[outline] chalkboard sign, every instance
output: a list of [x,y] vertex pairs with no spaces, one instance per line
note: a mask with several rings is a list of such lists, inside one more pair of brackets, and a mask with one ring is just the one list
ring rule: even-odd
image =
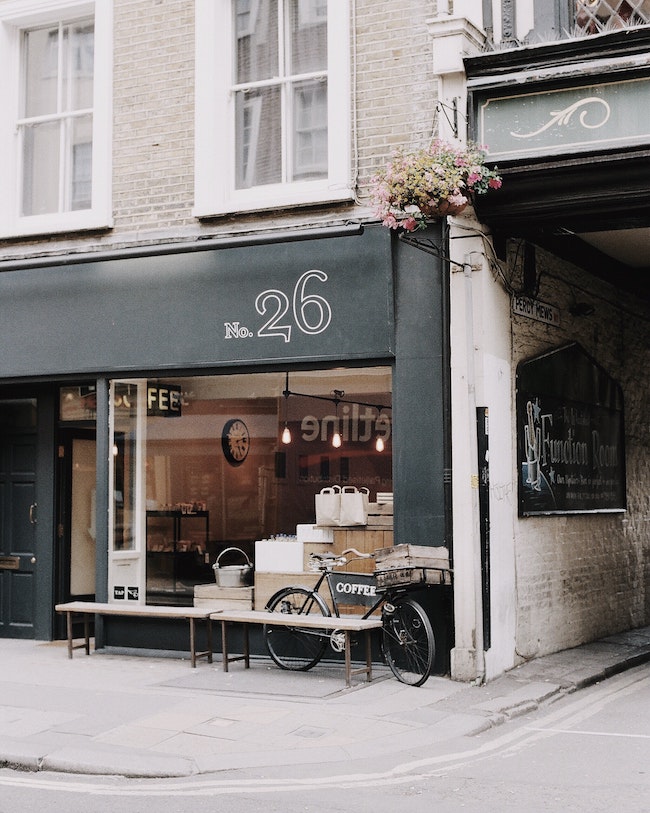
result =
[[614,511],[625,511],[626,504],[623,405],[621,388],[585,352],[578,344],[573,344],[520,364],[517,373],[517,425],[519,516]]

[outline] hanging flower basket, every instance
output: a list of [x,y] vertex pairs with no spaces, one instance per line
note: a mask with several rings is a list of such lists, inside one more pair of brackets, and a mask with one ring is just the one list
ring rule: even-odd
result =
[[460,214],[475,197],[500,188],[503,183],[498,173],[485,165],[485,152],[474,146],[458,147],[436,139],[429,148],[412,152],[397,150],[385,167],[372,180],[372,204],[383,225],[389,228],[410,231],[425,227],[432,218]]

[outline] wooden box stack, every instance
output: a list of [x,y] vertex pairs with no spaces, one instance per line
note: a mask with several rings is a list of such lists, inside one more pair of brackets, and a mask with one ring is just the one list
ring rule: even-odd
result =
[[[297,585],[308,588],[314,587],[318,579],[320,574],[315,572],[291,573],[281,573],[255,572],[254,610],[264,610],[269,599],[273,594],[282,588],[292,585]],[[322,593],[324,599],[328,600],[327,588],[325,588]]]
[[221,587],[215,584],[195,585],[194,592],[194,606],[210,608],[217,610],[248,610],[253,609],[253,587]]
[[[345,549],[354,548],[363,553],[370,553],[393,545],[393,528],[387,529],[365,527],[338,529],[334,530],[334,542],[332,548],[335,554],[342,554]],[[373,573],[375,569],[374,559],[351,561],[345,569],[350,572]]]
[[369,527],[377,526],[393,528],[393,492],[377,492],[377,502],[369,502],[368,511],[368,519],[367,523]]

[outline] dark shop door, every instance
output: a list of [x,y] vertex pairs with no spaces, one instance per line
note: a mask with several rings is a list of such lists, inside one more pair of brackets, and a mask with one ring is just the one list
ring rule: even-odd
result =
[[0,399],[0,637],[33,638],[36,588],[36,528],[38,509],[36,501],[37,421],[37,402],[35,398],[18,398],[14,399]]

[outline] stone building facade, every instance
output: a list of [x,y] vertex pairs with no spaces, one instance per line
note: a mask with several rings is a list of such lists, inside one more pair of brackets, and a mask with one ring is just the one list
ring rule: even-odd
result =
[[[587,4],[539,0],[481,3],[471,0],[407,0],[397,9],[369,0],[302,0],[303,12],[339,25],[346,37],[329,45],[328,68],[337,63],[340,97],[330,98],[330,132],[335,121],[348,156],[343,179],[314,197],[221,206],[210,185],[234,163],[222,139],[226,124],[211,96],[220,92],[215,71],[222,55],[206,34],[206,23],[229,13],[230,0],[0,0],[0,60],[6,77],[0,127],[4,188],[18,190],[23,157],[15,135],[20,124],[21,51],[26,33],[91,19],[95,26],[95,117],[104,123],[92,149],[101,181],[95,219],[53,215],[39,228],[20,215],[16,194],[7,195],[0,209],[0,263],[3,307],[18,314],[33,280],[57,279],[55,289],[70,285],[70,299],[56,321],[45,300],[34,299],[31,324],[8,321],[3,341],[28,348],[59,344],[64,348],[52,360],[42,351],[32,363],[15,350],[0,368],[4,401],[37,391],[50,417],[38,429],[45,474],[56,480],[54,453],[66,432],[56,405],[65,386],[98,388],[95,590],[82,591],[112,601],[114,528],[109,526],[111,474],[100,453],[109,449],[108,413],[116,382],[274,373],[280,382],[272,393],[281,419],[284,374],[359,367],[389,369],[394,400],[392,477],[395,496],[395,541],[449,546],[454,568],[453,592],[436,607],[443,658],[439,669],[460,680],[490,679],[524,660],[649,622],[648,387],[648,304],[641,277],[648,263],[624,258],[622,249],[644,241],[650,215],[648,137],[622,147],[608,144],[498,157],[504,187],[486,203],[434,222],[427,231],[401,236],[380,227],[370,202],[371,179],[396,147],[423,148],[436,136],[461,144],[480,135],[480,110],[494,97],[509,96],[517,83],[536,92],[563,84],[577,87],[586,60],[597,84],[603,64],[614,56],[622,79],[647,80],[639,55],[650,31],[643,3],[622,37],[617,12],[601,31],[574,38],[565,22]],[[517,386],[519,365],[575,344],[623,390],[625,505],[619,509],[522,515]],[[333,302],[359,297],[357,309],[386,287],[387,308],[340,336],[340,357],[327,342],[291,352],[211,351],[200,335],[211,312],[201,309],[201,324],[191,324],[202,295],[193,293],[199,256],[237,257],[220,288],[204,293],[216,310],[220,296],[234,303],[247,270],[262,262],[244,249],[278,245],[284,272],[338,253],[339,242],[363,231],[373,239],[344,260]],[[44,493],[35,543],[48,574],[35,575],[34,604],[15,612],[37,622],[12,622],[10,570],[3,571],[3,635],[19,629],[43,639],[59,634],[51,607],[76,593],[56,573],[71,566],[55,552],[59,482]],[[98,325],[96,350],[70,325],[77,282],[80,302],[95,309],[82,319],[85,329]],[[132,331],[129,344],[110,339],[111,309],[121,296],[127,299],[131,327],[116,312],[112,324]],[[551,307],[555,320],[542,322],[512,308],[516,295]],[[231,3],[243,18],[277,3]],[[626,196],[636,177],[634,217],[628,217]],[[489,448],[489,466],[479,454],[481,425]],[[586,237],[568,251],[561,236],[570,233]],[[132,570],[144,596],[144,563]],[[314,241],[332,239],[331,247],[309,254]],[[155,318],[171,325],[167,332],[147,328]],[[123,631],[106,629],[107,641],[119,641]],[[477,408],[490,416],[488,424],[477,422]],[[305,256],[292,253],[296,245],[307,246]],[[47,337],[33,339],[39,323]],[[287,282],[271,279],[269,291]]]

